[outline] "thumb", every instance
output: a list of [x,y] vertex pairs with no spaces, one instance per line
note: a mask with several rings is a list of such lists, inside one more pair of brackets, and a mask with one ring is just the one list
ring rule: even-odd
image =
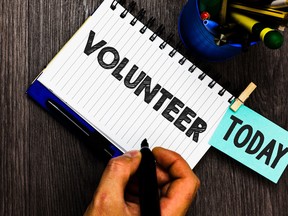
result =
[[124,198],[124,191],[127,184],[131,176],[136,173],[137,170],[141,160],[141,155],[140,151],[136,150],[132,151],[130,151],[118,157],[111,159],[108,164],[104,171],[97,190],[96,194],[99,193],[103,195],[108,196],[112,199],[114,194],[116,197],[114,198],[119,199],[119,196]]

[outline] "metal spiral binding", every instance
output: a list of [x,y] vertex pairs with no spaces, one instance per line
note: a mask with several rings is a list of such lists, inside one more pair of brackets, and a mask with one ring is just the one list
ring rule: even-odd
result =
[[[130,22],[131,25],[134,26],[138,20],[141,21],[145,15],[146,11],[142,8],[137,14]],[[150,37],[149,39],[153,42],[156,38],[162,34],[165,29],[164,25],[162,23]],[[128,12],[132,12],[136,6],[136,2],[132,1],[128,6],[120,15],[121,18],[125,18]],[[143,34],[146,32],[147,28],[149,28],[153,25],[155,21],[155,17],[150,17],[146,24],[138,31]],[[169,44],[172,40],[174,36],[174,33],[170,33],[166,39],[158,46],[161,50],[165,48],[167,44]],[[169,55],[172,59],[175,55],[179,50],[182,45],[182,41],[179,41],[176,46],[176,47],[172,49],[169,53]],[[211,76],[212,81],[208,84],[208,87],[212,89],[216,84],[218,79],[221,77],[218,73],[213,77]],[[124,0],[113,0],[113,1],[110,6],[112,10],[116,9],[117,4],[121,3]],[[207,75],[207,70],[206,72],[202,72],[198,77],[199,80],[204,80]],[[191,63],[193,64],[188,69],[189,72],[193,73],[197,68],[196,64]],[[223,96],[227,90],[226,91],[225,83],[222,88],[218,93],[218,95]],[[187,58],[183,56],[182,57],[178,62],[181,66],[182,65],[186,62]],[[227,102],[232,103],[235,98],[233,95]],[[228,85],[227,82],[226,85]]]
[[132,12],[134,9],[136,5],[136,3],[137,2],[133,1],[128,5],[127,9],[124,10],[120,15],[121,18],[125,18],[128,12]]
[[193,65],[187,70],[192,73],[193,72],[194,72],[196,68],[197,68],[195,64],[191,64]]
[[179,61],[178,63],[181,65],[183,65],[187,59],[187,58],[183,56]]
[[153,41],[157,38],[156,37],[162,34],[165,28],[163,24],[161,24],[153,34],[154,35],[151,35],[149,39],[152,41]]
[[113,1],[110,6],[111,9],[114,10],[116,9],[117,4],[122,2],[122,0],[113,0]]
[[182,43],[183,42],[179,41],[176,46],[174,49],[173,47],[173,49],[169,54],[170,57],[172,57],[177,53],[175,52],[179,52],[178,51],[182,45]]
[[218,81],[221,77],[221,75],[220,74],[216,74],[214,77],[210,77],[212,78],[212,80],[209,84],[208,87],[213,88],[217,82],[217,79]]
[[144,34],[147,29],[148,28],[149,28],[154,24],[155,20],[155,18],[154,17],[150,17],[146,24],[140,29],[140,33]]
[[198,79],[202,81],[206,76],[206,74],[207,73],[203,72],[198,76]]
[[[218,95],[223,96],[226,91],[227,87],[228,89],[230,85],[230,82],[225,82],[223,85],[222,89],[218,92]],[[231,103],[232,103],[235,98],[233,95],[229,98],[228,102]]]
[[146,11],[142,8],[138,13],[133,19],[133,21],[132,19],[130,23],[133,27],[139,19],[139,22],[142,18],[143,20],[144,14],[145,16]]
[[209,83],[208,87],[212,89],[215,85],[217,83],[215,82],[217,81],[213,80]]
[[233,96],[230,97],[232,98],[229,98],[228,102],[231,103],[234,101],[235,97]]
[[217,93],[221,96],[223,96],[226,90],[227,89],[223,88]]
[[159,47],[160,49],[164,49],[168,43],[171,43],[169,42],[173,39],[174,35],[173,33],[170,33],[166,40],[161,43]]

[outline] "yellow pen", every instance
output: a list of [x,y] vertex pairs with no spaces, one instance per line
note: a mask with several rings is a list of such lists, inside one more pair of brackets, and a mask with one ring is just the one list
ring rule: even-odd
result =
[[274,29],[272,29],[263,24],[258,21],[251,18],[235,12],[231,12],[231,16],[238,24],[242,26],[250,32],[255,35],[259,36],[260,40],[263,41],[266,46],[271,49],[276,49],[281,47],[284,41],[283,36],[280,32]]

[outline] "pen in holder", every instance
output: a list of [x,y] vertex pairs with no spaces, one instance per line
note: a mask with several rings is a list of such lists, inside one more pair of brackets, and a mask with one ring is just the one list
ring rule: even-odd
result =
[[[192,53],[204,60],[214,62],[219,61],[223,61],[241,53],[243,49],[243,44],[236,42],[230,43],[226,43],[220,44],[222,39],[220,34],[218,38],[208,30],[200,16],[199,4],[199,0],[188,0],[187,4],[183,8],[180,15],[178,23],[178,29],[179,35],[185,47],[189,49]],[[246,45],[249,46],[255,44],[255,42],[252,42]],[[207,20],[206,24],[213,21]]]

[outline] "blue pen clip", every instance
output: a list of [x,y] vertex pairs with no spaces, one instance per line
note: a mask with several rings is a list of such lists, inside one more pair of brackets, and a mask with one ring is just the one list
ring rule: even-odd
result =
[[215,36],[217,36],[219,34],[217,30],[219,25],[217,22],[210,20],[203,20],[203,24],[208,31]]

